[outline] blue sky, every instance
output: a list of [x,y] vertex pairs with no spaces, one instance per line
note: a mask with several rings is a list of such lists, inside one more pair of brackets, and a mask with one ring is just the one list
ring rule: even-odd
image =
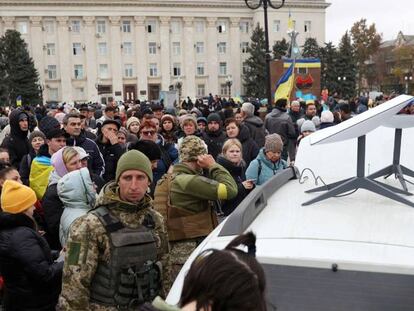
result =
[[326,0],[331,3],[326,12],[326,42],[331,41],[336,45],[344,33],[351,28],[354,22],[362,18],[366,18],[369,24],[375,23],[378,32],[383,34],[383,39],[387,40],[395,38],[399,30],[402,30],[404,34],[410,35],[414,35],[414,0],[396,0],[392,1],[380,0]]

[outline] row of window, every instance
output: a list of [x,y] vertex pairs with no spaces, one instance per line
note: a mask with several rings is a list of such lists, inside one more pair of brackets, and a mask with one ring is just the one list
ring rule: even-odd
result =
[[[84,79],[84,66],[79,64],[74,65],[74,79]],[[99,78],[109,78],[109,69],[108,64],[99,64]],[[57,79],[57,65],[48,65],[47,71],[48,79],[53,80]],[[129,78],[134,76],[134,68],[133,64],[124,64],[124,77]],[[157,77],[159,74],[158,67],[157,63],[149,63],[149,77]],[[181,63],[173,63],[172,70],[172,75],[177,77],[182,76]],[[205,76],[205,66],[203,62],[198,62],[196,66],[196,76]],[[223,76],[227,75],[227,62],[219,62],[219,75]]]
[[[281,31],[281,21],[279,20],[274,20],[273,23],[273,32],[275,32],[276,33]],[[311,25],[312,25],[311,21],[304,21],[304,26],[303,31],[304,33],[308,33],[311,32]],[[292,21],[293,27],[295,30],[296,28],[296,21],[294,20]]]
[[[42,30],[52,35],[55,31],[55,21],[47,20],[43,22]],[[96,31],[99,36],[107,32],[107,22],[104,20],[97,20],[96,25]],[[69,31],[76,33],[80,33],[82,25],[81,20],[71,20],[70,22]],[[171,33],[178,34],[182,32],[182,28],[181,21],[170,21],[170,29]],[[147,33],[157,33],[157,20],[148,20],[146,23],[146,29]],[[127,33],[131,33],[132,29],[131,21],[127,20],[123,20],[120,27],[122,32]],[[28,30],[28,23],[23,21],[16,23],[16,29],[23,34],[27,34]],[[239,25],[240,31],[243,33],[249,33],[251,26],[250,21],[241,21]],[[217,21],[217,31],[220,33],[226,33],[228,28],[227,21]],[[201,33],[205,31],[205,21],[195,21],[195,28],[196,32]],[[280,32],[281,28],[281,20],[273,20],[273,32]],[[307,33],[311,32],[311,25],[313,24],[309,21],[304,21],[303,32]],[[296,21],[293,19],[293,27],[296,28]]]
[[[82,20],[71,20],[69,23],[68,30],[75,33],[80,33],[82,28]],[[43,23],[42,30],[49,34],[53,34],[55,31],[55,21],[49,20],[45,20]],[[174,21],[170,21],[170,32],[174,34],[178,34],[182,33],[182,25],[181,21],[176,21],[172,20]],[[97,34],[103,34],[107,33],[107,21],[103,20],[96,20],[96,30]],[[145,25],[147,33],[157,33],[157,20],[148,20]],[[132,22],[128,20],[125,20],[121,22],[120,30],[124,33],[132,33]],[[228,21],[218,21],[216,24],[217,32],[222,33],[226,33],[228,30]],[[239,24],[239,28],[242,33],[249,33],[251,26],[250,21],[241,21]],[[23,34],[26,34],[28,31],[28,23],[23,21],[17,23],[17,30]],[[195,23],[195,29],[197,33],[203,33],[205,30],[205,21],[197,20]]]
[[[74,96],[75,100],[84,100],[86,99],[85,95],[85,91],[83,87],[78,87],[74,89]],[[58,88],[48,88],[48,99],[53,101],[58,101],[59,99],[59,92]],[[196,93],[198,97],[202,97],[206,95],[206,85],[204,84],[197,84],[196,87]],[[220,84],[220,89],[219,91],[221,96],[228,96],[229,94],[229,87],[225,84]]]
[[[122,50],[124,55],[133,55],[133,42],[123,42],[121,45]],[[85,46],[80,43],[72,43],[72,55],[81,55],[83,50],[85,50]],[[107,55],[108,51],[107,44],[106,42],[98,42],[98,51],[99,55],[103,56]],[[157,50],[161,46],[155,42],[148,42],[148,53],[152,55],[157,54]],[[47,55],[51,56],[56,55],[56,47],[54,43],[47,43],[44,47],[45,50],[47,50]],[[178,56],[176,55],[181,55],[181,42],[172,42],[172,54]],[[220,42],[217,44],[218,54],[227,54],[227,42]],[[204,42],[196,42],[195,49],[197,54],[203,54],[205,50]],[[241,42],[240,47],[242,53],[247,53],[249,42]]]

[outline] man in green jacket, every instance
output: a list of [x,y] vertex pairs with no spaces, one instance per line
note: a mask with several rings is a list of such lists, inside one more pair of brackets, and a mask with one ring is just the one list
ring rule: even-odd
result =
[[[172,283],[188,257],[202,240],[217,226],[217,216],[213,208],[213,201],[233,199],[237,194],[237,185],[228,171],[223,167],[215,162],[214,158],[208,154],[205,143],[199,138],[195,136],[187,136],[182,142],[179,149],[180,163],[173,166],[172,174],[165,176],[163,181],[157,185],[155,192],[155,202],[161,197],[168,197],[166,205],[154,203],[155,207],[166,219],[171,249],[170,254],[170,263],[166,272],[166,278]],[[162,186],[163,182],[170,182],[168,190]],[[206,176],[203,175],[203,169],[207,172]]]

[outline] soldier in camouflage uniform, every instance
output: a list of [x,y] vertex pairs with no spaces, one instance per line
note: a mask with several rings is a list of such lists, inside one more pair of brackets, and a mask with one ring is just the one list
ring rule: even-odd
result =
[[[169,289],[186,260],[197,246],[217,225],[217,216],[213,208],[212,201],[231,199],[237,195],[237,185],[228,171],[223,167],[215,162],[214,158],[208,154],[205,144],[201,139],[195,136],[186,136],[182,142],[179,149],[180,163],[173,166],[173,171],[170,175],[170,181],[167,204],[154,204],[155,208],[164,216],[168,230],[170,245],[170,261],[166,274],[165,288]],[[159,182],[155,191],[155,201],[164,196],[162,185],[169,176],[165,175]],[[207,171],[206,178],[203,174],[203,169]]]
[[[162,216],[152,208],[152,201],[146,191],[152,180],[151,162],[140,151],[132,150],[122,155],[118,163],[116,173],[116,180],[105,185],[98,198],[96,208],[88,214],[78,219],[72,224],[67,245],[67,252],[64,266],[62,291],[59,303],[60,310],[116,310],[120,309],[135,310],[128,301],[126,306],[118,303],[120,297],[113,297],[113,293],[119,294],[120,292],[112,288],[107,289],[101,284],[117,284],[123,281],[119,277],[119,271],[124,271],[122,277],[132,275],[132,286],[138,278],[130,266],[127,271],[111,269],[125,258],[114,258],[115,246],[127,242],[137,236],[136,231],[149,235],[153,242],[153,255],[164,264],[168,261],[168,238]],[[135,245],[128,245],[124,254],[132,255]],[[97,211],[101,211],[103,206],[109,212],[104,219]],[[104,225],[103,219],[108,220],[108,218],[119,220],[112,223],[108,226]],[[119,234],[131,234],[123,239],[115,239],[114,233]],[[143,294],[139,290],[131,291],[131,295]],[[147,252],[138,250],[140,256]],[[131,299],[124,291],[124,298]],[[160,294],[154,290],[153,295]]]

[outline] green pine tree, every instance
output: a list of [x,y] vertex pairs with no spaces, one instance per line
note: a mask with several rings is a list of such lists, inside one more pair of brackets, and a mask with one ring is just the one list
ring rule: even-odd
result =
[[15,105],[17,97],[21,95],[23,105],[36,105],[41,102],[38,84],[38,73],[34,66],[34,63],[27,49],[27,45],[21,37],[19,32],[12,30],[7,30],[4,36],[0,38],[0,73],[2,70],[3,86],[0,90],[0,100],[8,105]]
[[279,60],[283,58],[281,57],[287,56],[288,51],[289,49],[289,45],[285,38],[284,38],[281,40],[276,41],[272,48],[273,54],[273,56],[275,60]]
[[303,46],[302,53],[303,57],[310,58],[320,58],[320,48],[315,38],[307,38]]
[[335,66],[338,76],[342,78],[338,82],[338,90],[342,97],[349,99],[355,95],[356,91],[356,71],[357,73],[354,52],[354,51],[349,34],[346,32],[341,39],[338,50]]
[[320,52],[321,60],[321,88],[325,88],[325,87],[329,90],[329,94],[333,94],[337,89],[337,84],[338,86],[337,80],[338,76],[337,74],[335,65],[336,65],[337,52],[334,45],[330,42],[325,44],[325,47],[321,48]]
[[258,23],[252,34],[251,38],[251,42],[248,47],[247,52],[251,55],[245,62],[247,68],[245,73],[243,76],[245,91],[246,95],[259,98],[266,98],[266,59],[265,61],[266,49],[265,38],[263,30]]

